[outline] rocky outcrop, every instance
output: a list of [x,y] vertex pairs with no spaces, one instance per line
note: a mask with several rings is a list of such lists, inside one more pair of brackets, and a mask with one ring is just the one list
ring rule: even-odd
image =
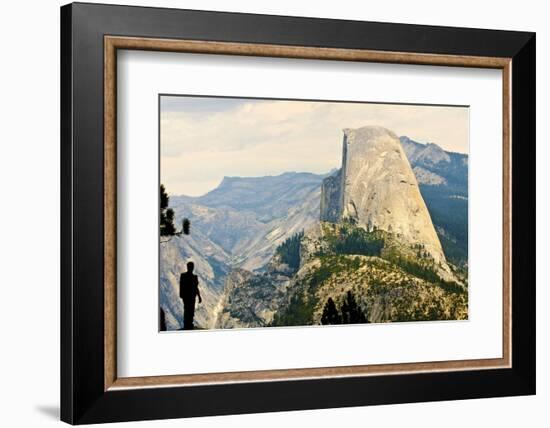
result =
[[413,171],[417,180],[418,184],[422,184],[434,186],[443,185],[447,183],[445,179],[439,175],[432,172],[422,167],[417,166],[413,168]]
[[325,178],[322,183],[321,189],[320,212],[320,220],[334,223],[338,222],[340,214],[340,198],[341,176],[341,168],[336,173]]
[[415,164],[422,163],[435,165],[442,162],[445,163],[451,163],[451,156],[439,146],[433,143],[421,144],[414,141],[405,136],[402,137],[400,137],[400,141],[410,163]]
[[339,176],[339,187],[336,183],[338,175],[326,178],[323,183],[323,190],[327,194],[322,194],[321,200],[329,202],[321,206],[321,219],[343,220],[348,219],[367,230],[380,229],[395,234],[401,241],[412,244],[420,244],[437,264],[445,262],[445,257],[427,208],[419,189],[417,181],[398,137],[392,132],[382,127],[368,126],[356,129],[345,129],[344,133],[342,166]]
[[[468,179],[468,154],[444,151],[441,147],[434,143],[420,143],[402,135],[400,142],[419,183],[431,186],[446,186],[450,192],[456,192],[467,195]],[[424,172],[435,174],[445,181],[435,181],[422,182]],[[425,202],[429,205],[429,201]]]
[[290,282],[290,277],[284,274],[285,267],[281,265],[281,269],[270,269],[263,273],[255,273],[242,269],[233,270],[226,280],[224,292],[219,304],[219,308],[214,328],[239,328],[264,327],[269,325],[273,320],[274,315],[278,309],[282,300],[285,296],[287,287]]

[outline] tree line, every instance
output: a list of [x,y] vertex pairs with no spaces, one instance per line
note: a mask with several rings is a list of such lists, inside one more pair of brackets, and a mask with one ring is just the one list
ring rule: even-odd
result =
[[321,318],[321,324],[326,325],[349,324],[356,324],[369,323],[367,313],[364,312],[357,303],[354,295],[349,289],[339,310],[338,309],[334,301],[330,296],[324,306]]

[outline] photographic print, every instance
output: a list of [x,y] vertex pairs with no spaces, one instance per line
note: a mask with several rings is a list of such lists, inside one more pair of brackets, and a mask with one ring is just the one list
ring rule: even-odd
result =
[[461,106],[426,105],[174,95],[159,95],[160,210],[159,223],[159,330],[165,331],[336,325],[399,322],[468,320],[468,193],[469,107]]

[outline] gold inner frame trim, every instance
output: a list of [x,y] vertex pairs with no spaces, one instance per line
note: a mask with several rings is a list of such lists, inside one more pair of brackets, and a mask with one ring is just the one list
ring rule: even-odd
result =
[[[104,390],[152,387],[185,386],[208,384],[274,381],[320,378],[354,377],[374,375],[388,375],[410,373],[505,368],[511,367],[511,209],[511,187],[512,183],[511,152],[511,58],[409,53],[363,50],[224,42],[105,36],[104,41]],[[116,264],[116,211],[117,168],[116,127],[117,49],[248,56],[347,61],[448,66],[501,69],[503,85],[503,239],[503,316],[502,328],[503,340],[502,358],[411,363],[272,370],[121,378],[117,377]]]

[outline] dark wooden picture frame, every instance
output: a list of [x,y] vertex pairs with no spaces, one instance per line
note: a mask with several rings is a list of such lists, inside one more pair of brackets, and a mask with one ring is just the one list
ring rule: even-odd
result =
[[[535,394],[535,37],[531,33],[210,12],[76,3],[61,8],[61,214],[61,419],[74,424],[335,407],[530,394]],[[316,59],[494,68],[503,70],[503,94],[503,357],[499,359],[357,366],[137,378],[117,378],[116,369],[116,49],[124,49]]]

